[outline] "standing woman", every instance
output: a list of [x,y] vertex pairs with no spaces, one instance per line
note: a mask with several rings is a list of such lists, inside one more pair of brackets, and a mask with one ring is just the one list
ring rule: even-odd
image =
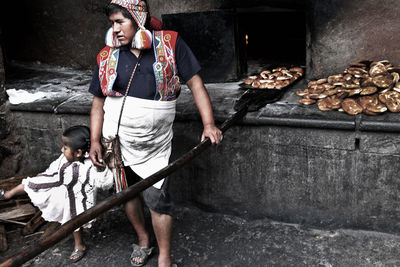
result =
[[[121,149],[126,175],[126,182],[129,186],[153,174],[168,165],[171,152],[172,126],[175,116],[176,99],[180,92],[180,82],[186,83],[192,92],[197,107],[200,113],[204,128],[201,139],[209,138],[213,144],[218,144],[222,138],[221,131],[215,126],[210,98],[199,75],[200,65],[191,50],[175,31],[152,30],[146,1],[138,0],[112,0],[105,11],[112,25],[106,36],[106,47],[97,55],[97,64],[89,90],[93,97],[90,121],[91,127],[91,142],[90,157],[95,165],[104,166],[102,158],[101,136],[108,138],[115,136],[124,95],[129,85],[128,97],[126,97],[118,134],[121,142]],[[171,266],[170,245],[172,223],[171,204],[168,193],[168,177],[143,192],[143,200],[150,210],[152,223],[159,248],[158,267]],[[125,204],[125,211],[138,236],[138,244],[133,244],[133,250],[130,261],[133,266],[143,266],[151,252],[149,232],[145,228],[145,221],[141,197],[137,197]],[[124,186],[125,181],[117,181]]]

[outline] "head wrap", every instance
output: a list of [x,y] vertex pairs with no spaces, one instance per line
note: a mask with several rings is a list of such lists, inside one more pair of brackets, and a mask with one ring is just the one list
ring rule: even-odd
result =
[[[147,18],[148,12],[147,6],[145,1],[139,0],[112,0],[110,4],[115,4],[120,6],[126,9],[131,15],[137,24],[138,28],[136,33],[132,41],[132,47],[138,49],[150,49],[152,42],[152,36],[151,32],[144,27]],[[110,36],[112,29],[110,29],[107,34],[106,40],[106,44],[109,45],[110,41],[113,43],[109,46],[117,47],[120,46],[119,42],[114,38]]]

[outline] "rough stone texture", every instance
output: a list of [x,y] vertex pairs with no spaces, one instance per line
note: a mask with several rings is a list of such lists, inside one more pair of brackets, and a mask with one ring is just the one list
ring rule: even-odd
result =
[[201,12],[222,9],[247,8],[260,7],[267,6],[272,7],[283,8],[304,9],[306,0],[249,0],[245,1],[239,0],[204,0],[200,2],[193,0],[149,0],[152,15],[161,18],[163,14],[173,14],[191,12]]
[[[35,61],[39,61],[51,64],[81,68],[92,68],[95,64],[95,59],[97,54],[104,45],[104,38],[106,30],[109,27],[107,18],[104,14],[103,7],[110,2],[108,0],[94,1],[89,0],[77,1],[68,0],[66,1],[59,1],[43,0],[39,2],[35,2],[24,0],[22,1],[8,1],[3,4],[1,11],[1,22],[3,26],[5,42],[4,48],[9,60]],[[15,10],[18,10],[19,23],[11,23],[15,15]]]
[[[283,266],[288,267],[329,266],[399,266],[400,240],[399,236],[382,233],[338,228],[330,230],[313,228],[298,224],[287,224],[267,219],[255,220],[246,220],[238,217],[213,213],[207,213],[192,206],[178,208],[174,216],[171,248],[172,260],[180,267],[205,266],[260,266]],[[126,267],[130,266],[129,259],[132,243],[138,240],[121,208],[117,208],[99,217],[94,224],[93,228],[83,234],[88,250],[87,255],[80,261],[72,266],[117,266]],[[73,245],[73,240],[71,236],[52,247],[23,266],[71,266],[69,258]],[[26,238],[20,238],[17,231],[8,234],[10,249],[0,255],[0,262],[24,247],[34,244],[39,236],[33,236]],[[158,248],[150,258],[146,266],[157,267]]]
[[[399,184],[397,180],[398,145],[396,152],[392,142],[373,144],[374,139],[394,140],[398,139],[397,134],[372,136],[368,132],[360,136],[360,148],[355,147],[355,132],[305,129],[267,126],[243,127],[237,126],[226,133],[222,144],[202,155],[174,175],[172,186],[174,195],[181,199],[193,201],[207,209],[224,213],[228,212],[250,218],[267,217],[286,222],[297,222],[326,227],[339,226],[369,229],[377,229],[393,232],[400,232],[397,215],[399,199],[397,191]],[[176,151],[177,155],[190,148],[195,142],[195,134],[201,129],[199,124],[192,123],[186,126],[190,132],[175,131],[175,139],[184,141],[186,148]],[[194,140],[188,140],[187,136],[193,136]]]
[[[398,233],[400,229],[398,209],[400,202],[397,190],[399,183],[395,178],[400,170],[398,165],[400,142],[396,132],[400,127],[399,114],[389,113],[377,117],[353,116],[338,112],[323,112],[318,110],[315,105],[307,108],[297,103],[299,98],[295,94],[296,90],[304,86],[305,80],[288,90],[280,101],[270,104],[256,112],[251,112],[239,123],[226,132],[222,144],[209,149],[173,175],[171,194],[177,202],[192,202],[206,209],[251,219],[266,217],[287,222],[300,223],[324,227],[349,227]],[[90,107],[90,95],[86,91],[89,75],[85,72],[78,72],[68,69],[50,69],[43,66],[44,70],[31,67],[30,71],[41,73],[41,86],[38,90],[44,90],[58,84],[57,94],[49,94],[48,99],[28,104],[8,105],[12,112],[12,120],[16,123],[15,136],[19,149],[14,160],[7,161],[9,166],[13,166],[16,175],[42,171],[60,152],[59,140],[64,129],[74,124],[88,124]],[[190,91],[184,87],[177,103],[177,113],[174,128],[173,151],[172,160],[177,158],[198,144],[202,129],[198,112],[193,102]],[[206,84],[213,103],[215,118],[219,124],[233,114],[234,103],[244,91],[239,88],[239,83]],[[9,88],[26,88],[28,84],[34,87],[37,76],[22,72],[24,77],[9,82]],[[375,131],[374,125],[385,125],[380,132]],[[4,167],[0,165],[0,172],[5,173]],[[80,77],[81,83],[77,84],[76,77]]]
[[308,78],[318,78],[342,72],[348,63],[362,59],[378,60],[387,59],[396,64],[400,64],[400,49],[398,45],[400,41],[400,36],[396,34],[400,20],[399,14],[400,8],[396,0],[381,1],[367,0],[330,0],[324,1],[312,0],[309,11],[309,34],[307,64]]
[[[39,2],[25,1],[10,1],[3,3],[0,21],[4,28],[5,52],[10,60],[31,61],[39,61],[50,64],[90,69],[95,65],[95,59],[97,54],[104,45],[104,39],[105,33],[109,26],[108,20],[103,11],[104,7],[110,2],[109,0],[93,1],[89,0],[77,1],[70,0],[62,1],[43,0]],[[201,5],[196,1],[159,1],[149,0],[152,15],[160,19],[162,14],[174,13],[178,11],[189,11],[211,10],[219,5],[217,0],[201,3]],[[14,13],[10,10],[17,10],[20,18],[20,23],[11,23]]]
[[[400,36],[394,33],[400,23],[399,8],[395,0],[379,2],[371,0],[357,0],[321,1],[313,0],[306,5],[307,1],[295,0],[278,1],[274,0],[264,1],[239,1],[209,0],[200,2],[189,0],[183,1],[173,0],[169,1],[151,0],[149,2],[153,15],[161,19],[163,14],[170,14],[218,10],[224,9],[258,7],[289,8],[306,11],[307,17],[307,78],[318,78],[343,71],[349,62],[361,59],[369,59],[376,60],[387,59],[396,64],[400,64],[400,56],[398,44],[400,40]],[[4,34],[4,52],[9,60],[38,61],[52,64],[90,69],[95,65],[95,56],[104,44],[104,35],[108,26],[107,19],[101,10],[109,2],[105,0],[99,1],[56,1],[44,0],[39,3],[25,0],[23,1],[8,1],[3,4],[1,20]],[[12,18],[12,13],[8,10],[18,10],[21,18],[21,23],[8,23]],[[291,26],[280,22],[285,27]]]
[[[5,76],[2,47],[0,45],[0,165],[1,165],[4,159],[9,155],[10,151],[6,147],[5,143],[5,139],[7,138],[9,131],[7,123],[7,109],[5,108],[5,104],[7,99],[7,95],[5,91]],[[2,35],[1,26],[0,29],[0,42],[2,39]]]

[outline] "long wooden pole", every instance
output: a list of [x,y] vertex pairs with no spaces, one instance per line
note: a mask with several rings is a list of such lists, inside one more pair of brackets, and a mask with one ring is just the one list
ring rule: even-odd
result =
[[[71,234],[76,229],[114,207],[124,203],[136,197],[141,192],[172,173],[193,159],[211,145],[211,139],[207,138],[181,157],[170,164],[161,170],[147,178],[142,180],[129,188],[110,197],[72,219],[38,241],[37,243],[30,246],[1,263],[0,267],[4,267],[19,266],[38,255]],[[235,113],[220,126],[220,130],[224,132],[232,126],[236,122],[245,116],[248,108],[246,106]]]

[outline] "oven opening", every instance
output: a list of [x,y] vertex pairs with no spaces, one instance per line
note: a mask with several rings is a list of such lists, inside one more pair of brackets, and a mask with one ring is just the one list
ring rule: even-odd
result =
[[256,73],[269,66],[274,65],[290,65],[305,66],[306,62],[306,17],[304,11],[285,9],[267,10],[270,8],[251,8],[253,9],[238,10],[237,16],[239,41],[239,52],[242,58],[241,62],[242,66],[242,73],[249,75]]

